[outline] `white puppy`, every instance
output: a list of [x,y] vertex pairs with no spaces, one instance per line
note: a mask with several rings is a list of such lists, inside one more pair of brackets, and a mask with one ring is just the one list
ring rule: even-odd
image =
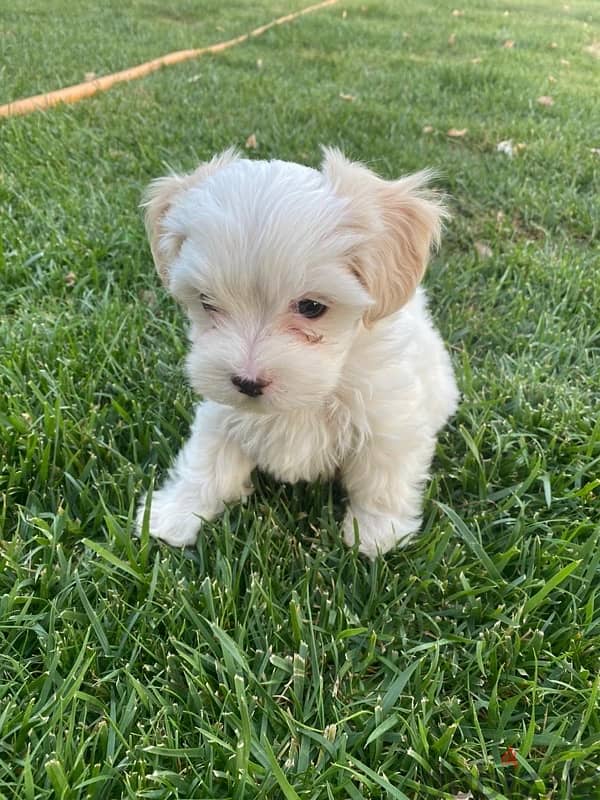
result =
[[339,475],[350,500],[342,530],[346,544],[353,545],[357,531],[359,550],[371,558],[409,540],[419,529],[423,494],[438,432],[456,408],[458,395],[449,358],[428,314],[424,294],[417,288],[426,268],[431,246],[438,243],[444,209],[438,197],[424,188],[430,176],[426,171],[394,181],[385,181],[360,164],[348,162],[338,150],[327,149],[321,171],[282,161],[249,161],[229,150],[189,175],[163,177],[151,185],[146,202],[147,226],[156,267],[169,292],[184,306],[191,324],[187,371],[193,388],[206,399],[198,405],[191,433],[162,488],[153,494],[150,508],[139,506],[137,529],[139,533],[147,516],[150,534],[174,546],[193,545],[203,520],[212,520],[227,504],[245,498],[252,490],[250,475],[256,466],[285,482]]

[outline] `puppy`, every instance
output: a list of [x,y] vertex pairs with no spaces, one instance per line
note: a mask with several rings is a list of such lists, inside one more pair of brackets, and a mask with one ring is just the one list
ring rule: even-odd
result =
[[307,481],[339,474],[349,501],[343,525],[344,542],[352,546],[357,533],[359,551],[372,558],[410,540],[420,527],[423,491],[435,447],[437,433],[456,408],[458,395],[449,356],[427,313],[425,294],[418,288],[433,245],[438,245],[445,209],[437,196],[425,189],[431,174],[422,172],[394,181],[383,180],[362,165],[348,161],[337,149],[325,149],[321,171],[282,161],[250,161],[229,150],[185,176],[172,175],[154,181],[145,200],[147,228],[156,268],[169,293],[182,304],[190,320],[187,372],[193,388],[205,399],[197,407],[191,434],[179,454],[163,487],[153,494],[150,509],[142,501],[136,522],[139,533],[147,517],[150,534],[174,546],[193,545],[203,522],[221,514],[226,504],[245,499],[252,492],[251,473],[256,466],[285,482]]

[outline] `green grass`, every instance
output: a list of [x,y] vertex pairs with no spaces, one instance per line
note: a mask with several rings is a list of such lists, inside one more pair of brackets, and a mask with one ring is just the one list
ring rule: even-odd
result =
[[3,8],[0,20],[0,62],[11,65],[1,73],[0,90],[0,103],[82,82],[92,72],[96,77],[129,67],[172,51],[209,45],[244,33],[271,19],[305,7],[301,0],[254,0],[251,4],[243,0],[228,0],[227,13],[223,13],[223,3],[216,0],[167,0],[105,0],[102,4],[89,0],[51,2],[44,0],[12,0],[10,7]]
[[[183,64],[71,107],[5,121],[0,126],[1,291],[0,312],[0,796],[7,798],[246,798],[322,800],[449,798],[470,791],[480,798],[600,798],[600,420],[600,259],[598,253],[598,131],[594,92],[599,63],[583,48],[600,38],[594,2],[440,2],[349,0],[213,58]],[[253,133],[258,140],[256,155],[319,163],[319,143],[335,144],[389,176],[430,165],[440,170],[454,215],[426,281],[436,320],[451,350],[464,397],[458,414],[441,438],[420,541],[371,564],[343,547],[338,531],[344,500],[337,486],[280,486],[261,475],[255,497],[206,529],[195,550],[180,552],[131,539],[132,512],[143,488],[165,471],[186,432],[194,400],[183,379],[184,327],[180,312],[158,287],[137,206],[143,186],[171,166],[184,169]],[[177,48],[207,44],[244,31],[303,3],[170,0],[99,4],[16,0],[2,19],[2,102],[126,66]],[[503,138],[527,145],[513,160],[495,151]],[[501,763],[508,746],[517,750],[518,767]],[[486,242],[492,257],[479,258],[473,243]],[[462,140],[445,135],[451,127],[469,129]],[[535,101],[548,93],[556,102],[549,108]]]

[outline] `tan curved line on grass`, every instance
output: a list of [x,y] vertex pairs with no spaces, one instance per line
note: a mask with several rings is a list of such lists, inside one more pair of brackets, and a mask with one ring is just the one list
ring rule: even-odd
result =
[[210,53],[218,53],[244,42],[253,37],[259,36],[274,26],[285,24],[301,16],[335,4],[339,0],[322,0],[324,1],[278,18],[247,33],[223,42],[201,48],[176,51],[128,69],[58,90],[25,98],[0,106],[0,117],[8,117],[27,114],[39,110],[44,110],[60,103],[74,103],[100,92],[108,90],[117,83],[139,79],[163,67],[172,65]]

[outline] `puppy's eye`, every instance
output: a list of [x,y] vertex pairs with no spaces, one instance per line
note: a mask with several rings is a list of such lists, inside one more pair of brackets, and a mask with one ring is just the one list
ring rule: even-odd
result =
[[328,310],[327,306],[317,301],[310,299],[302,299],[296,305],[296,309],[299,314],[309,319],[315,319],[322,316]]
[[204,310],[210,313],[218,313],[219,309],[210,302],[208,297],[204,294],[200,294],[200,299],[202,306]]

